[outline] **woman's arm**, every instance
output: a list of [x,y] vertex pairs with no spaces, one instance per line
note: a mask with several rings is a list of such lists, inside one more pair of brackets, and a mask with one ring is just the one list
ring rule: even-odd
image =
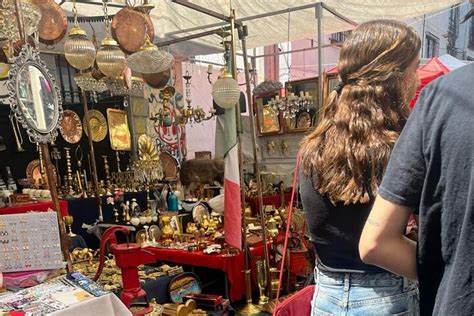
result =
[[378,196],[364,227],[359,244],[359,250],[361,258],[365,263],[371,264],[379,266],[396,274],[412,279],[417,279],[416,262],[416,243],[405,236],[405,232],[408,220],[412,213],[412,209],[408,207],[393,203]]

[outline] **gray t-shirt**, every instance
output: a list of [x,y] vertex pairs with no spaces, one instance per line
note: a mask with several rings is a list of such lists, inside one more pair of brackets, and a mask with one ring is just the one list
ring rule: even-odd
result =
[[423,89],[420,97],[394,149],[382,183],[378,193],[384,198],[395,203],[419,209],[420,225],[418,247],[418,273],[420,285],[420,307],[422,315],[474,315],[474,116],[474,65],[468,65],[440,78]]

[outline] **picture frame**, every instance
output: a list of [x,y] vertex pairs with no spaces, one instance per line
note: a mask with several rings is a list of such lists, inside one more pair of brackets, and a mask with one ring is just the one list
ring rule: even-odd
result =
[[319,81],[318,77],[313,77],[299,80],[289,81],[285,83],[286,90],[290,93],[294,93],[295,95],[299,95],[301,91],[304,93],[308,92],[312,98],[313,104],[309,110],[310,111],[303,110],[299,111],[294,118],[283,118],[284,132],[287,133],[297,133],[306,132],[310,130],[314,127],[314,123],[316,119],[317,114],[320,107],[318,103],[319,101],[319,91],[318,84],[319,86]]
[[109,130],[109,134],[111,146],[113,150],[122,151],[131,151],[131,135],[130,130],[128,125],[128,121],[127,112],[122,110],[109,108],[107,110],[107,118]]
[[272,90],[260,94],[254,95],[254,106],[256,115],[258,131],[260,136],[269,135],[273,135],[281,133],[282,129],[281,118],[279,111],[272,108],[269,103],[272,99],[279,95],[279,90]]
[[324,97],[326,98],[334,89],[339,82],[340,81],[338,73],[331,72],[333,73],[329,73],[325,74],[324,79]]

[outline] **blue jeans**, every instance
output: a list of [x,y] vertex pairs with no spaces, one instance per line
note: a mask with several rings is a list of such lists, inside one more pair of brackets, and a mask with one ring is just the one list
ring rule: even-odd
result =
[[418,298],[418,289],[416,283],[390,273],[360,273],[326,272],[315,269],[315,274],[316,288],[312,302],[312,316],[350,316],[361,315],[365,316],[374,315],[384,315],[415,316],[419,315]]

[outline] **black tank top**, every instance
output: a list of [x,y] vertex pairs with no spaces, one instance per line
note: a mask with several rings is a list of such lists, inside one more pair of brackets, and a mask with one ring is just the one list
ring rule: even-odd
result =
[[364,203],[345,205],[341,203],[333,205],[327,197],[320,194],[314,189],[312,179],[299,172],[299,185],[301,198],[305,214],[311,241],[318,256],[320,268],[333,271],[343,271],[373,273],[388,272],[380,268],[363,263],[360,258],[358,248],[361,233],[374,201],[373,199],[368,203]]

